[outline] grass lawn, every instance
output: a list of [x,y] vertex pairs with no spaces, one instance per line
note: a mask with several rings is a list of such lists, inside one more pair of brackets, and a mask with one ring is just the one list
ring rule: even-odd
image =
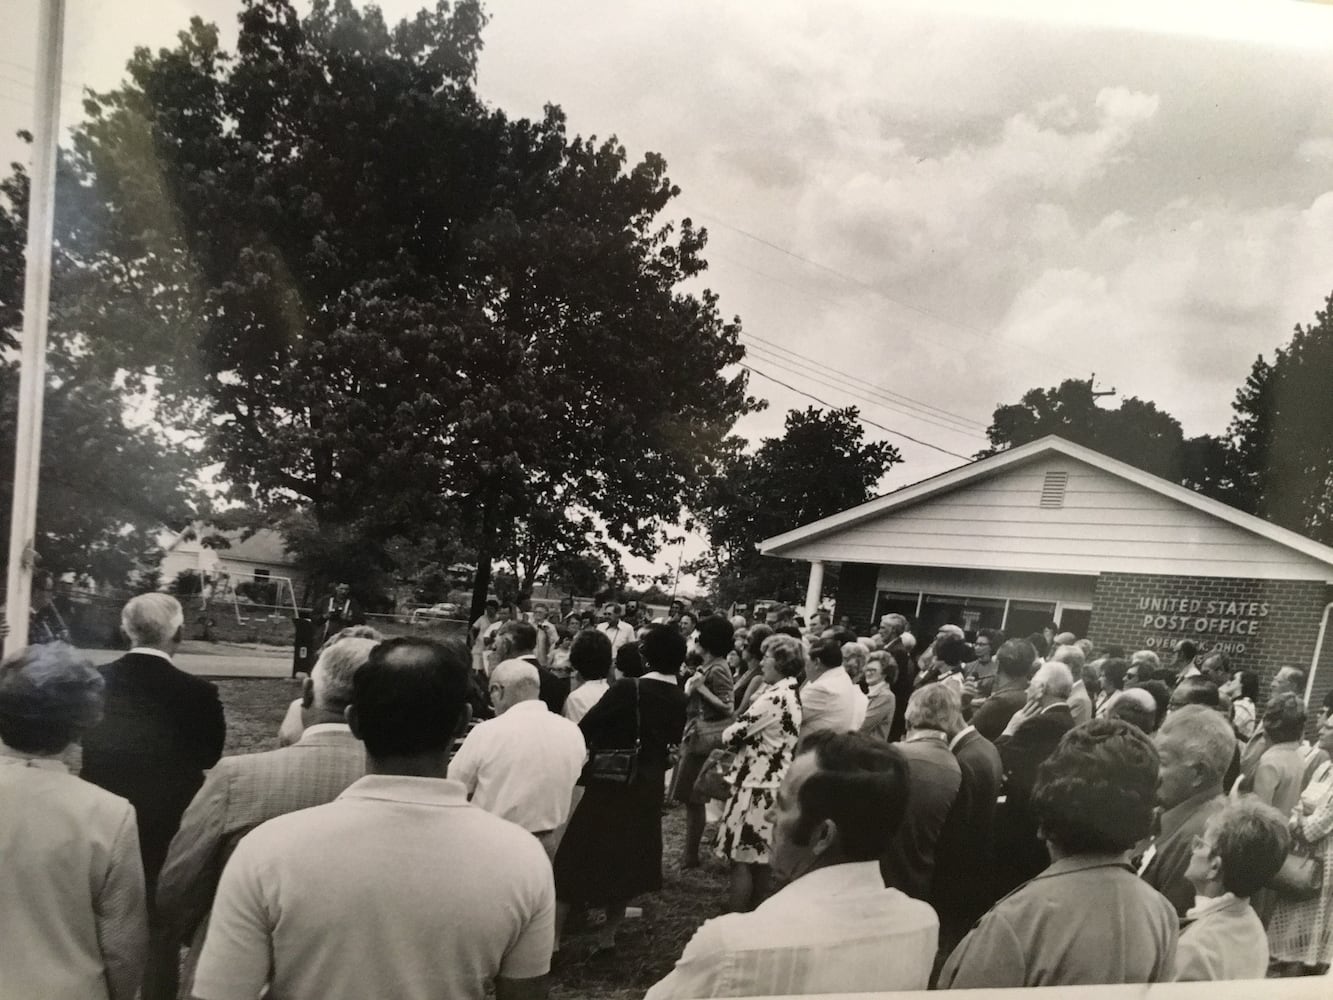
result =
[[[671,968],[689,938],[702,922],[720,913],[725,899],[726,869],[722,862],[712,858],[701,870],[681,871],[677,865],[684,823],[683,809],[675,808],[663,816],[665,863],[663,892],[634,901],[644,908],[644,918],[622,923],[615,959],[585,960],[594,943],[591,935],[567,935],[564,947],[569,955],[552,977],[551,997],[563,1000],[637,1000]],[[228,727],[225,754],[257,752],[277,747],[277,731],[290,700],[300,695],[299,683],[291,679],[216,679],[226,713]]]

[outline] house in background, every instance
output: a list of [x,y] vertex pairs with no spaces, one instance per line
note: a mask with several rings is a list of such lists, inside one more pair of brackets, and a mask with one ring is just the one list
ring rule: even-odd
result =
[[[160,565],[162,588],[170,587],[184,571],[206,575],[219,592],[217,596],[233,592],[252,597],[258,603],[289,605],[301,597],[305,581],[293,555],[287,551],[284,536],[278,531],[263,528],[246,538],[243,531],[221,531],[203,522],[196,522],[179,532],[169,532],[160,540],[164,555]],[[221,536],[230,544],[226,547],[214,547],[203,544],[206,538]]]

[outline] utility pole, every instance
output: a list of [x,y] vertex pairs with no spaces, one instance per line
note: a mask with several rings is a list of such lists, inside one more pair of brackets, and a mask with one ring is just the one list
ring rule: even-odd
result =
[[1091,376],[1087,383],[1089,387],[1091,394],[1094,399],[1116,395],[1117,391],[1114,386],[1108,390],[1104,390],[1098,391],[1095,386],[1095,371]]
[[7,573],[6,612],[10,628],[3,651],[8,656],[27,644],[40,465],[51,267],[65,0],[43,0],[39,23],[33,154],[28,210],[23,327],[20,355],[20,376],[10,538]]

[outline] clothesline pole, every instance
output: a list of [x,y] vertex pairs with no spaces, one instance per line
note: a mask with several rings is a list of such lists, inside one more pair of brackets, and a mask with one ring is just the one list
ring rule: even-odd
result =
[[53,233],[53,224],[65,0],[42,0],[39,18],[33,156],[29,195],[22,341],[20,348],[20,379],[7,578],[6,609],[10,630],[3,649],[7,656],[27,644],[40,465]]

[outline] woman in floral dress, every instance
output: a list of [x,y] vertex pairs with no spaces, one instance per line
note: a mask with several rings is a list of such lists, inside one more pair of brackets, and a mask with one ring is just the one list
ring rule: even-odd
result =
[[768,817],[779,786],[793,758],[802,719],[796,679],[805,667],[805,653],[800,640],[780,633],[763,641],[761,666],[763,681],[768,685],[722,734],[723,746],[737,754],[733,768],[726,778],[733,788],[724,809],[716,853],[731,861],[729,901],[733,912],[749,911],[766,896],[770,839],[773,826]]

